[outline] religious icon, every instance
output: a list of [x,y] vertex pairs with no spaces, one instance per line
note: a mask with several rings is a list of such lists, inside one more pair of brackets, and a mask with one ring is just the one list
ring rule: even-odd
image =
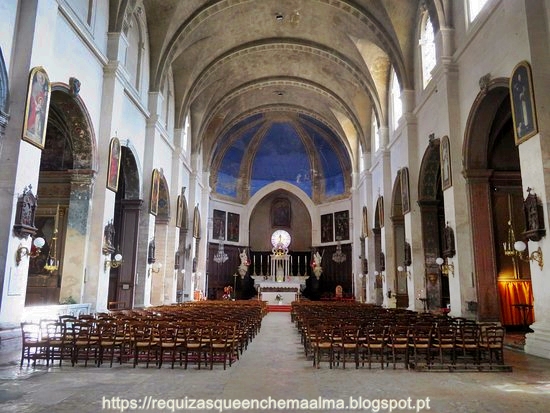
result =
[[47,74],[43,67],[34,67],[30,73],[28,91],[23,128],[23,139],[43,150],[45,143],[46,128],[49,108],[51,89],[51,85]]
[[109,163],[107,181],[107,188],[117,193],[120,167],[121,149],[120,142],[118,138],[115,137],[111,139],[109,155]]
[[239,234],[240,216],[239,214],[228,212],[227,223],[227,239],[228,241],[237,242],[239,241]]
[[333,214],[323,214],[325,215],[321,215],[321,241],[322,243],[331,242],[334,240],[333,225]]
[[152,173],[151,193],[150,200],[150,213],[156,216],[158,212],[159,195],[160,189],[160,173],[158,169],[154,169]]
[[212,235],[213,239],[217,240],[221,238],[225,239],[226,214],[227,212],[223,211],[214,209],[213,214],[213,233]]
[[335,229],[335,234],[336,240],[349,240],[349,211],[345,210],[347,211],[342,211],[334,213]]
[[182,187],[181,193],[178,197],[177,202],[176,225],[177,227],[182,229],[187,230],[188,225],[187,221],[188,209],[185,195],[185,191],[186,187]]
[[410,212],[410,203],[409,180],[409,174],[408,169],[409,168],[405,167],[401,169],[400,178],[401,189],[402,205],[402,210],[403,214]]
[[450,144],[448,136],[444,136],[441,140],[440,149],[440,155],[441,177],[442,189],[444,190],[452,186],[451,170],[450,157]]
[[535,110],[534,97],[530,66],[528,62],[524,61],[518,64],[514,69],[510,81],[510,93],[515,136],[516,140],[516,145],[526,140],[538,132],[537,122]]

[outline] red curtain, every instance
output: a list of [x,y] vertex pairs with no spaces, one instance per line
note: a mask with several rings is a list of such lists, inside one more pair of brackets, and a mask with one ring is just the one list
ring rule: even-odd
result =
[[517,280],[515,281],[499,281],[498,286],[500,298],[501,314],[501,324],[510,326],[515,325],[531,325],[534,321],[533,300],[531,281]]

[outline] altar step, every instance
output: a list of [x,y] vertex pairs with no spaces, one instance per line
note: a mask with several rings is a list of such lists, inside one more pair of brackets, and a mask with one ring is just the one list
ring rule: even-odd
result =
[[268,312],[290,312],[291,310],[291,305],[269,305],[268,308]]

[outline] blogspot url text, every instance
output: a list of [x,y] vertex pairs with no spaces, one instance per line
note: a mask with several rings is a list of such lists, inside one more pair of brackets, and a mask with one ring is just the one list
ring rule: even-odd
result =
[[269,397],[262,399],[199,399],[187,397],[179,398],[160,398],[148,396],[142,398],[102,397],[102,410],[122,412],[141,411],[161,411],[170,412],[193,411],[209,411],[222,412],[255,410],[268,411],[364,411],[376,413],[381,412],[396,412],[403,411],[418,412],[430,410],[430,398],[414,399],[410,398],[392,399],[372,399],[360,397],[351,397],[347,399],[329,399],[320,397],[316,399],[277,399]]

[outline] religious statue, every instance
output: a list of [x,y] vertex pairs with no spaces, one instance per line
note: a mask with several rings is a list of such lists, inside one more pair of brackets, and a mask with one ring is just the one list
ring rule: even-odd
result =
[[321,264],[322,260],[322,256],[317,250],[313,255],[312,260],[312,264],[311,264],[313,272],[317,279],[319,279],[321,275],[323,270]]
[[245,276],[248,270],[248,266],[250,265],[250,262],[247,255],[246,250],[243,250],[239,255],[241,262],[239,266],[238,267],[238,272],[242,279]]

